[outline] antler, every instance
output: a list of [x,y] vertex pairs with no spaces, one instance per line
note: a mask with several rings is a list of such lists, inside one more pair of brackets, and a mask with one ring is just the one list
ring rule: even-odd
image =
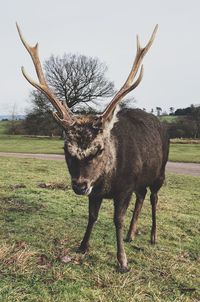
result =
[[26,73],[24,67],[21,68],[23,74],[27,81],[36,88],[45,94],[48,98],[53,106],[56,108],[57,112],[53,112],[53,115],[57,122],[61,124],[61,126],[65,128],[69,126],[70,125],[74,124],[75,120],[72,117],[69,108],[63,105],[57,98],[51,90],[47,84],[43,73],[38,53],[38,43],[36,43],[36,45],[32,47],[26,42],[17,23],[16,22],[17,29],[21,40],[23,44],[29,53],[31,57],[34,64],[35,68],[39,81],[39,83],[37,83],[30,78]]
[[101,117],[104,122],[108,118],[115,108],[116,106],[125,95],[137,87],[141,81],[143,76],[143,64],[141,67],[139,75],[136,81],[133,84],[133,81],[136,75],[141,64],[142,60],[154,41],[155,37],[158,27],[158,25],[156,25],[149,41],[145,47],[141,48],[139,40],[139,38],[137,35],[137,50],[133,65],[129,75],[126,81],[120,90],[119,90],[110,103],[104,111],[101,116]]

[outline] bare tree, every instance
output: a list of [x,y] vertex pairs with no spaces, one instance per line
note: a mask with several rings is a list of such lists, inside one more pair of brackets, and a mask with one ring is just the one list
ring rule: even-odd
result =
[[14,104],[12,108],[11,115],[11,119],[9,124],[8,125],[8,130],[7,128],[8,133],[13,135],[17,134],[17,115],[16,104]]
[[162,111],[162,108],[160,107],[156,107],[157,115],[158,116],[160,116]]
[[174,115],[174,107],[170,107],[169,109],[170,111],[170,115]]
[[113,95],[114,91],[114,84],[105,78],[105,74],[107,70],[107,66],[100,62],[98,58],[87,57],[83,55],[65,54],[61,57],[52,55],[45,63],[44,66],[46,74],[46,78],[49,85],[54,91],[57,97],[63,102],[70,108],[77,104],[91,102],[100,98],[104,97],[109,97]]
[[[105,74],[107,70],[107,66],[99,61],[99,59],[78,55],[65,54],[63,57],[58,57],[52,56],[45,62],[46,80],[53,90],[58,99],[74,112],[79,113],[93,113],[97,108],[96,101],[112,96],[114,92],[114,84],[105,78]],[[59,130],[51,115],[53,107],[49,102],[48,98],[40,91],[33,90],[30,94],[30,99],[32,106],[27,115],[25,122],[25,127],[27,133],[36,135],[50,135],[54,134],[59,135]],[[91,108],[91,102],[95,105]],[[102,107],[101,109],[98,111],[102,111]]]

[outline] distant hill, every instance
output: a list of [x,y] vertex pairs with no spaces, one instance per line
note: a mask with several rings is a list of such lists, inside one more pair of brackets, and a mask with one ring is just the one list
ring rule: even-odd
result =
[[[0,115],[0,120],[6,119],[11,120],[12,119],[12,115]],[[16,115],[15,118],[17,120],[25,119],[25,115]]]

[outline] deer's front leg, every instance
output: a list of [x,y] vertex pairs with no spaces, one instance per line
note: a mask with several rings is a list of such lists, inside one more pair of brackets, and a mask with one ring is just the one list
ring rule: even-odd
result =
[[85,234],[78,250],[78,251],[83,253],[86,252],[89,246],[89,241],[90,237],[94,224],[97,220],[99,211],[102,201],[102,199],[95,199],[91,197],[89,197],[89,214],[88,223]]
[[124,221],[126,210],[127,209],[130,198],[127,198],[127,200],[125,200],[123,204],[121,204],[116,201],[114,201],[114,222],[116,230],[117,249],[117,253],[118,267],[119,272],[124,272],[128,271],[127,264],[127,259],[124,247],[123,232]]

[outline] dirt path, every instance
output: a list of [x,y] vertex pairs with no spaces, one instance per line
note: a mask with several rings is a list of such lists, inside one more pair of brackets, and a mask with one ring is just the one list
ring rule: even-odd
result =
[[0,157],[8,157],[25,158],[39,159],[54,160],[63,160],[64,162],[64,155],[50,154],[39,154],[23,153],[14,153],[0,152]]
[[173,162],[168,162],[166,167],[168,172],[170,172],[178,174],[182,174],[196,176],[200,176],[200,164],[195,163],[191,163]]
[[[169,162],[168,162],[167,165],[167,171],[178,174],[182,174],[196,176],[200,176],[200,164],[190,163]],[[8,157],[27,158],[39,159],[54,160],[59,160],[64,161],[64,155],[48,154],[39,154],[19,153],[14,153],[0,152],[0,157]]]

